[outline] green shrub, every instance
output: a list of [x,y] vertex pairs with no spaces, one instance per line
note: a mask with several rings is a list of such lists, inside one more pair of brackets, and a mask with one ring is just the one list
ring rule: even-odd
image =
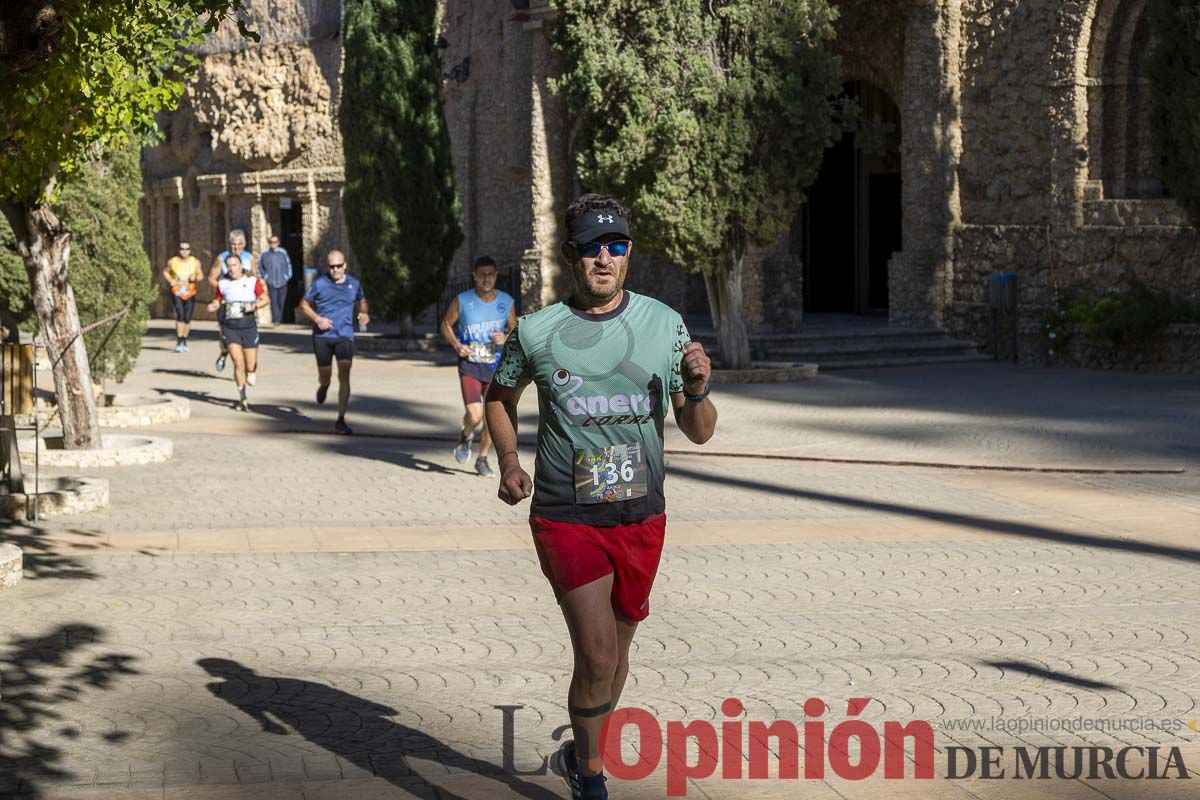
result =
[[[93,379],[108,378],[120,380],[130,371],[139,353],[154,294],[151,284],[151,265],[144,250],[138,205],[142,192],[139,144],[131,144],[85,164],[64,181],[63,187],[52,207],[71,234],[70,281],[82,325],[86,326],[128,307],[130,311],[118,321],[103,325],[84,335]],[[16,317],[23,330],[36,332],[36,316],[32,310],[30,286],[23,262],[17,255],[10,228],[0,225],[0,305]]]

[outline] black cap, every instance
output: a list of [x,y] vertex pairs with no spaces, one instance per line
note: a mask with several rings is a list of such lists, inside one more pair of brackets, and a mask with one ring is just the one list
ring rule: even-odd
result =
[[584,244],[592,242],[609,233],[617,233],[631,239],[627,220],[616,211],[603,209],[592,209],[571,220],[568,226],[570,240],[577,244]]

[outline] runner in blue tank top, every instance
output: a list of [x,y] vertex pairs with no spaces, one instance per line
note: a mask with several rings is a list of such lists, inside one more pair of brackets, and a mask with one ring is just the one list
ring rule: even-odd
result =
[[[483,255],[475,260],[472,271],[475,288],[461,293],[453,299],[441,323],[441,333],[459,356],[458,370],[460,387],[465,410],[459,440],[454,449],[454,455],[459,464],[469,461],[474,434],[483,417],[483,399],[500,358],[507,335],[517,324],[513,297],[495,288],[497,273],[496,262],[491,258]],[[485,425],[480,438],[479,454],[474,468],[480,476],[492,476],[494,472],[486,460],[491,442]]]

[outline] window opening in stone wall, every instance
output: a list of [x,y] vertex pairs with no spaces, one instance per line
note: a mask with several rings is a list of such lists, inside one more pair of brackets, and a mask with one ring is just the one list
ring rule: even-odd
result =
[[819,176],[808,192],[808,200],[800,214],[801,255],[804,265],[804,311],[867,314],[886,313],[889,304],[887,270],[892,255],[901,248],[901,205],[900,110],[893,100],[878,86],[863,80],[845,84],[846,95],[857,100],[863,112],[859,130],[846,134],[826,152]]
[[279,234],[281,246],[287,251],[291,262],[293,274],[289,283],[287,297],[283,314],[283,321],[289,323],[295,322],[295,310],[304,294],[305,290],[303,233],[303,204],[292,199],[279,202]]
[[1145,73],[1144,59],[1152,44],[1145,12],[1146,0],[1101,0],[1092,27],[1087,64],[1089,179],[1105,199],[1159,198],[1167,195],[1161,179],[1161,160],[1154,146],[1152,130],[1152,101]]

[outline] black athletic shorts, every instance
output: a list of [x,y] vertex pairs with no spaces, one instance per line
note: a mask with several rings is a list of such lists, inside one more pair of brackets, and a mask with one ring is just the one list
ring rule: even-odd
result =
[[179,323],[190,323],[193,317],[195,305],[195,296],[187,299],[183,299],[173,295],[173,301],[176,318]]
[[222,326],[223,336],[226,345],[239,345],[244,348],[256,348],[259,344],[259,336],[256,323],[255,325],[251,317],[251,324],[244,327],[233,327],[230,320]]
[[335,355],[339,362],[353,360],[355,350],[353,338],[336,338],[322,337],[313,335],[313,346],[318,366],[325,367],[330,366]]

